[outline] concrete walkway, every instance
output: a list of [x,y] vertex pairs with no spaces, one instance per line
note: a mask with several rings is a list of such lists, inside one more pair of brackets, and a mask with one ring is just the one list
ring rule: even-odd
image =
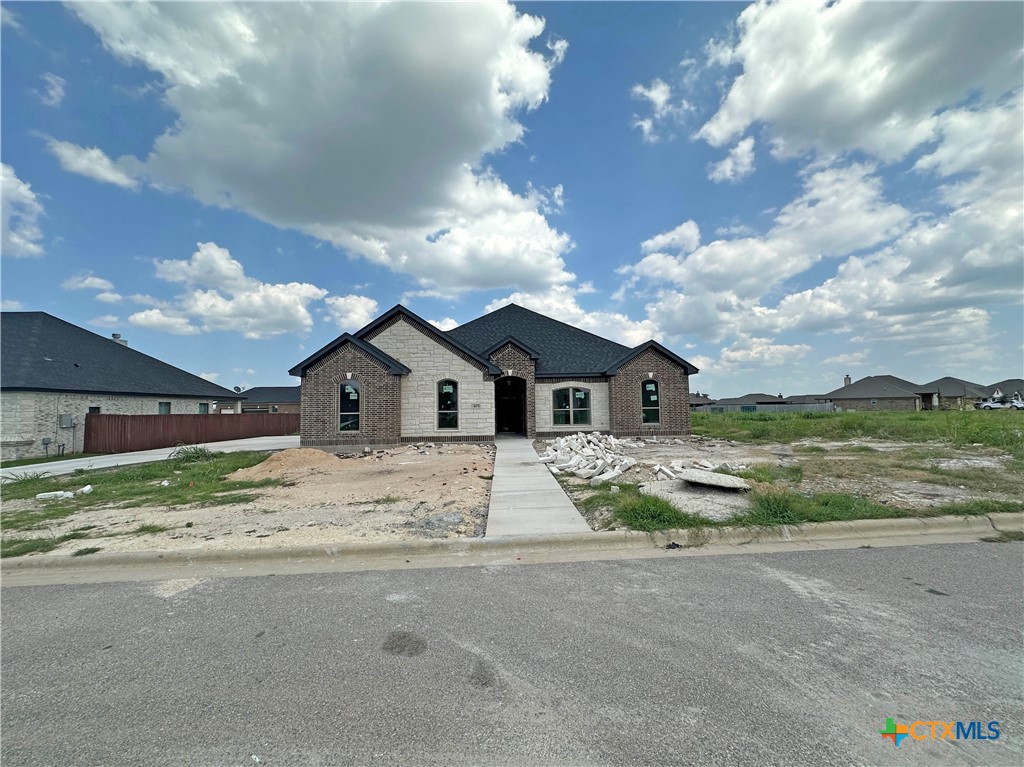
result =
[[[73,473],[77,469],[97,469],[165,460],[177,448],[169,447],[142,451],[103,455],[26,465],[0,469],[0,478],[10,478],[24,474],[35,474],[43,472],[54,476]],[[231,452],[253,450],[280,450],[299,447],[299,435],[251,438],[207,443],[200,445],[215,451]]]
[[496,455],[485,538],[508,536],[547,534],[588,533],[592,530],[546,467],[539,463],[531,439],[520,437],[497,437],[496,442]]

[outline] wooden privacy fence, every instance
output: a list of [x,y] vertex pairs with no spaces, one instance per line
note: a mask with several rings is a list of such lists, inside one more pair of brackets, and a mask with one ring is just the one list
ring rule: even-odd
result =
[[94,453],[116,453],[170,447],[180,444],[191,445],[220,441],[265,436],[279,436],[299,433],[301,415],[273,413],[221,415],[212,414],[196,415],[119,415],[90,413],[86,415],[84,445],[84,451]]

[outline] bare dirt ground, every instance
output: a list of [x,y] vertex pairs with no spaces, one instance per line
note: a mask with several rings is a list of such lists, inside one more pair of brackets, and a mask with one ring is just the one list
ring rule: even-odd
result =
[[[493,445],[432,444],[340,457],[315,449],[295,449],[278,452],[262,463],[227,476],[237,480],[283,479],[285,485],[257,490],[262,496],[252,503],[194,508],[100,508],[84,510],[50,525],[48,532],[56,537],[84,525],[97,525],[89,534],[99,540],[74,540],[63,544],[48,555],[63,555],[84,545],[97,546],[106,552],[141,550],[267,548],[377,541],[412,540],[482,535],[486,520],[494,458]],[[141,525],[160,525],[173,529],[155,534],[124,535]]]

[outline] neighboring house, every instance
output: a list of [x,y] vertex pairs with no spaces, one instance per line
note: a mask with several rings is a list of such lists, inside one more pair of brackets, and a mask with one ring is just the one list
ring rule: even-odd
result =
[[128,347],[117,333],[108,339],[43,312],[3,312],[0,316],[0,382],[2,409],[2,434],[0,438],[0,454],[5,461],[58,453],[62,444],[64,453],[81,452],[83,443],[86,413],[134,415],[171,413],[176,414],[212,413],[216,401],[238,401],[245,397]]
[[[246,398],[241,407],[242,413],[289,413],[296,414],[300,413],[300,404],[301,386],[268,387],[254,387],[250,389],[243,390],[242,395]],[[232,408],[232,403],[226,403],[228,411]]]
[[706,395],[699,392],[695,392],[690,395],[690,404],[692,409],[697,409],[706,407],[715,403],[717,401],[712,399]]
[[914,411],[932,409],[937,406],[938,396],[935,389],[918,385],[891,375],[867,376],[852,383],[847,375],[845,386],[823,395],[833,403],[837,410],[853,411],[910,410]]
[[733,405],[743,407],[752,407],[758,405],[780,405],[789,404],[789,401],[780,395],[772,395],[761,393],[751,393],[739,397],[719,399],[715,404],[717,406],[728,406]]
[[489,441],[502,432],[537,437],[596,430],[621,435],[686,435],[690,433],[689,377],[698,369],[654,340],[629,348],[513,304],[444,333],[399,304],[354,334],[345,333],[288,371],[301,379],[301,445],[321,447],[358,444],[393,444],[426,440],[449,442]]
[[958,410],[971,409],[976,401],[988,396],[992,390],[984,386],[960,379],[947,376],[923,385],[923,389],[935,391],[938,397],[937,408],[943,410]]
[[785,398],[788,403],[796,405],[812,405],[825,403],[827,401],[827,397],[822,394],[816,394],[812,395],[792,395]]
[[1000,391],[1002,396],[1010,398],[1016,393],[1024,395],[1024,379],[1006,379],[987,387],[981,387],[984,393],[983,397],[991,397],[1000,396],[995,393]]

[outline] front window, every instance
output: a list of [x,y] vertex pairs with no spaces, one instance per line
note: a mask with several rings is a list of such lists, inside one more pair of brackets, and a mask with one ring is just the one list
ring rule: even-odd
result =
[[360,384],[355,381],[348,381],[340,385],[340,401],[339,410],[340,416],[339,431],[358,431],[360,415]]
[[171,402],[158,402],[158,414],[171,414]]
[[660,423],[660,412],[659,385],[658,381],[648,380],[641,383],[641,393],[642,423],[647,424],[655,424]]
[[589,425],[591,421],[590,398],[590,390],[572,387],[568,388],[558,389],[553,392],[553,425]]
[[438,429],[458,429],[458,382],[451,380],[443,380],[438,383]]

